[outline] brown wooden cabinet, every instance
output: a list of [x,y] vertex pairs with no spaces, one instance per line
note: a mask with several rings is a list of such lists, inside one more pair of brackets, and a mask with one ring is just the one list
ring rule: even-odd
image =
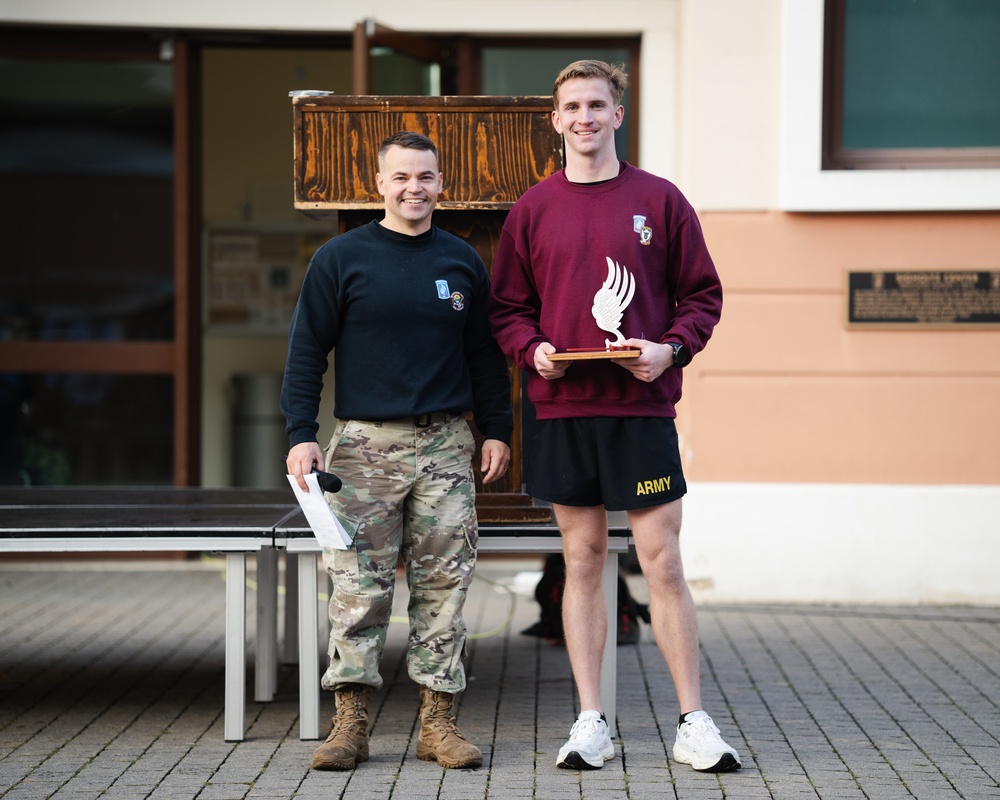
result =
[[[332,95],[293,95],[295,208],[312,217],[325,218],[337,213],[340,233],[382,216],[384,205],[376,187],[377,147],[385,137],[403,129],[427,134],[439,148],[444,187],[434,217],[434,223],[466,240],[478,251],[490,271],[507,211],[527,188],[559,170],[563,162],[562,139],[550,123],[551,97],[458,97],[340,96]],[[477,488],[479,517],[484,522],[547,519],[549,509],[535,506],[522,492],[522,425],[520,372],[511,368],[515,417],[512,466],[504,480]]]

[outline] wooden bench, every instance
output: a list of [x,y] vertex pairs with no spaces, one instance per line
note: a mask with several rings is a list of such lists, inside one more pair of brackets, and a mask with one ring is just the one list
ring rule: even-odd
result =
[[[286,571],[286,649],[297,640],[300,696],[300,740],[324,738],[320,731],[320,670],[318,592],[318,559],[321,549],[301,515],[277,527],[275,534],[275,546],[296,557],[294,566],[290,559]],[[616,678],[618,555],[629,551],[630,531],[626,512],[610,512],[609,517],[609,548],[604,570],[604,597],[608,621],[608,633],[602,657],[601,686],[601,702],[613,736],[616,736]],[[538,554],[562,552],[562,544],[557,525],[552,522],[516,522],[480,524],[479,553]]]

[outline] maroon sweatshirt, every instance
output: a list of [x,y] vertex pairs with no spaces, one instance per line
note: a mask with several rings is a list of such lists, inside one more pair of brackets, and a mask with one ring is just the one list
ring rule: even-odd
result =
[[641,382],[620,366],[605,360],[574,361],[563,378],[546,382],[533,369],[533,353],[538,344],[547,340],[560,350],[576,347],[602,348],[616,335],[600,328],[592,312],[595,296],[609,278],[609,267],[629,273],[635,285],[634,295],[621,316],[619,329],[623,337],[684,343],[692,357],[703,349],[722,313],[722,287],[694,210],[674,184],[623,162],[617,178],[596,184],[572,184],[561,170],[525,192],[510,211],[503,228],[493,269],[489,321],[502,351],[528,374],[528,393],[539,419],[606,416],[673,417],[681,394],[682,370],[673,367],[651,383]]

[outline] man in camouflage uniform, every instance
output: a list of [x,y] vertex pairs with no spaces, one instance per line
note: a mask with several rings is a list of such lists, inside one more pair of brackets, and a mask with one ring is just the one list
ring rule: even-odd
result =
[[[324,564],[332,580],[330,658],[322,687],[334,691],[337,710],[329,737],[313,754],[314,769],[351,769],[368,758],[367,701],[371,692],[383,685],[379,670],[389,620],[398,559],[404,560],[410,594],[408,672],[422,693],[417,756],[447,767],[479,767],[482,752],[460,734],[455,723],[453,698],[465,688],[463,604],[475,567],[478,534],[472,459],[477,445],[462,413],[470,409],[484,438],[480,463],[484,484],[500,478],[508,467],[513,423],[507,362],[490,334],[486,312],[489,283],[483,260],[464,242],[432,225],[430,218],[443,184],[434,144],[422,135],[405,132],[388,137],[380,147],[377,186],[385,201],[385,217],[330,240],[316,251],[307,271],[291,327],[281,403],[292,445],[285,463],[304,489],[303,475],[322,465],[342,478],[343,489],[326,497],[354,543],[346,550],[324,549]],[[334,413],[338,422],[325,456],[316,441],[318,406],[329,352],[334,354]]]

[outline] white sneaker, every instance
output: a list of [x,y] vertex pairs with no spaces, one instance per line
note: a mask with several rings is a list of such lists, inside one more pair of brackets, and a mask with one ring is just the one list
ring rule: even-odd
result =
[[570,737],[566,744],[560,749],[556,763],[557,767],[568,769],[600,769],[606,761],[614,758],[615,750],[610,738],[609,729],[603,715],[596,711],[583,711],[573,725],[570,732]]
[[742,766],[737,752],[722,739],[719,730],[707,713],[703,711],[689,713],[684,723],[677,727],[675,743],[673,749],[674,758],[679,762],[689,764],[697,771],[712,772],[723,772],[738,769]]

